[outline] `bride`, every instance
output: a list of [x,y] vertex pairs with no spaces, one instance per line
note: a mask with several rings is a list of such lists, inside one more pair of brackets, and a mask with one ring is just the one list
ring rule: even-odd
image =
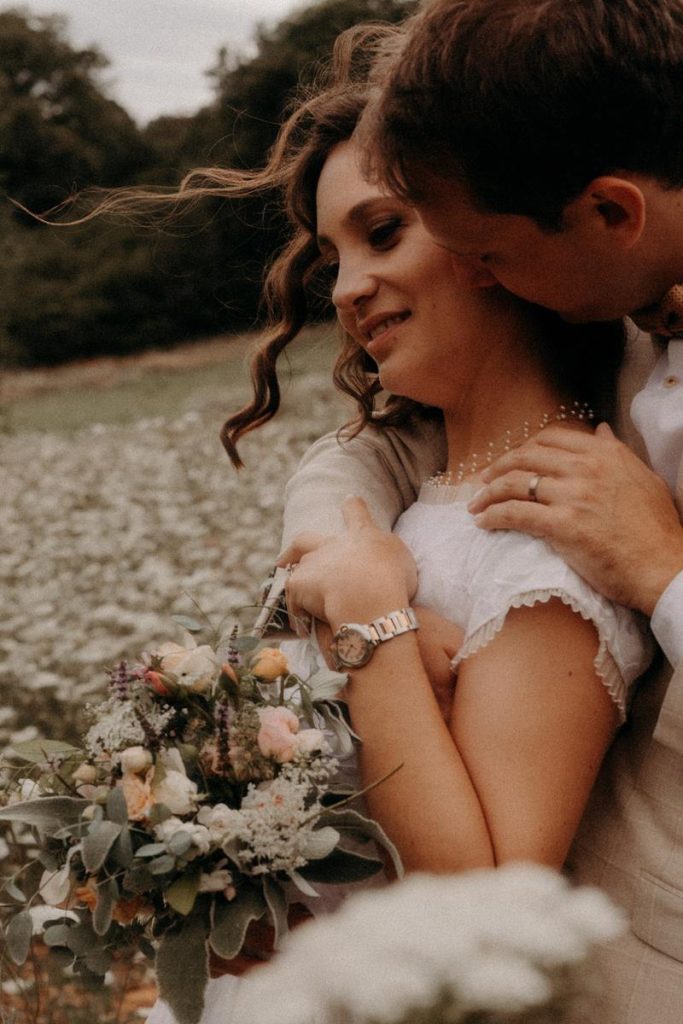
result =
[[[609,393],[623,343],[616,326],[571,327],[460,266],[430,239],[414,210],[365,179],[355,130],[368,98],[365,86],[342,81],[301,106],[284,128],[269,165],[256,184],[283,186],[294,236],[270,273],[269,294],[282,316],[255,361],[255,401],[227,422],[223,439],[236,466],[238,438],[273,416],[279,403],[274,361],[307,320],[307,290],[326,276],[344,336],[335,371],[336,383],[359,401],[359,439],[402,423],[420,432],[442,415],[448,444],[440,472],[425,483],[415,503],[399,519],[392,534],[379,529],[361,498],[344,502],[344,530],[332,536],[299,535],[282,557],[293,566],[287,587],[290,611],[316,619],[321,646],[349,676],[347,698],[353,725],[362,740],[359,769],[364,785],[402,766],[389,780],[367,794],[369,809],[397,845],[408,871],[454,872],[524,859],[561,867],[605,751],[627,711],[631,687],[648,662],[649,648],[641,622],[631,612],[600,597],[543,542],[518,533],[480,531],[466,506],[488,461],[554,422],[571,432],[591,431],[590,404]],[[240,980],[228,975],[209,982],[202,1024],[240,1024]],[[235,185],[229,173],[215,170],[203,187],[230,194]],[[169,1008],[159,1000],[147,1024],[173,1024]],[[448,679],[456,683],[446,711],[437,696]],[[594,331],[614,332],[613,342],[593,347]],[[612,354],[602,365],[596,365],[595,352]],[[389,398],[374,410],[381,389]]]

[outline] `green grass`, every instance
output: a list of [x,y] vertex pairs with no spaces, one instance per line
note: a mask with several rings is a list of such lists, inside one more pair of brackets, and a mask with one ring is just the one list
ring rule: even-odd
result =
[[[231,346],[228,341],[224,360],[209,365],[163,370],[140,367],[129,371],[125,380],[111,386],[68,386],[8,403],[0,410],[0,432],[50,432],[67,433],[85,428],[95,423],[109,425],[130,423],[140,419],[176,415],[191,411],[195,395],[208,393],[219,403],[224,403],[226,417],[250,398],[249,372],[243,343]],[[309,372],[330,373],[336,347],[333,326],[325,325],[306,330],[292,346],[291,356],[282,356],[280,372],[285,402],[288,379],[294,380]]]

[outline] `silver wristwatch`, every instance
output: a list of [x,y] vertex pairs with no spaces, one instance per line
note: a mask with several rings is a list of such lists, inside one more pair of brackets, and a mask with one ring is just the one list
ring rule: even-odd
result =
[[418,629],[418,623],[413,610],[409,608],[404,608],[380,617],[367,624],[348,623],[342,624],[335,634],[330,645],[330,649],[335,668],[340,669],[362,667],[368,663],[375,649],[379,644],[409,631]]

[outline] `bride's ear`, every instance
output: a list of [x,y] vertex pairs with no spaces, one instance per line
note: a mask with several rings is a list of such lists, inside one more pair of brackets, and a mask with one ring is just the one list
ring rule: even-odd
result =
[[498,285],[499,283],[495,276],[483,265],[477,265],[464,260],[455,254],[451,254],[451,262],[455,273],[459,282],[465,288],[473,289],[482,288],[490,288]]

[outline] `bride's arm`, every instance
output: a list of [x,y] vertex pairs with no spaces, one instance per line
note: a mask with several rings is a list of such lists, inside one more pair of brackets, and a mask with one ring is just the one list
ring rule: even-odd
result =
[[[348,696],[353,723],[363,739],[362,768],[366,784],[403,763],[401,771],[368,794],[369,808],[396,842],[408,869],[451,872],[523,857],[560,866],[617,719],[593,665],[598,642],[593,627],[564,607],[552,604],[513,613],[497,639],[462,665],[456,692],[451,734],[440,713],[421,658],[416,633],[407,633],[379,646],[367,666],[353,671]],[[328,622],[333,630],[345,621],[365,622],[409,603],[414,586],[414,569],[400,540],[375,529],[360,502],[347,502],[348,531],[304,556],[290,582],[290,600]]]

